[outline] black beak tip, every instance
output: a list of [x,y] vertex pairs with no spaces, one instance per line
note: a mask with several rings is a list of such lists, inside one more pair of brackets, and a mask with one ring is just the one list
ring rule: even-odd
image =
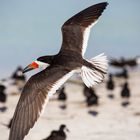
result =
[[28,71],[25,70],[23,70],[22,73],[24,74]]
[[22,72],[23,74],[27,72],[25,71],[24,69]]
[[24,68],[22,72],[23,74],[31,70],[32,70],[34,69],[28,66]]

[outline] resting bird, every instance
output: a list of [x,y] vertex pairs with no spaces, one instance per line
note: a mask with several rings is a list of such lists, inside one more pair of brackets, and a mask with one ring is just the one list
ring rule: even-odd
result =
[[42,140],[66,140],[66,136],[67,138],[65,131],[64,131],[65,129],[68,133],[70,131],[65,127],[67,126],[63,124],[61,125],[60,126],[59,130],[53,130],[50,135],[51,136],[49,136],[46,138]]
[[123,58],[123,57],[120,59],[111,59],[110,64],[111,65],[115,67],[118,67],[123,68],[127,66],[132,67],[132,68],[138,66],[140,63],[140,56],[136,56],[138,57],[127,59]]
[[102,81],[107,71],[107,57],[103,54],[99,55],[89,60],[84,59],[84,54],[86,50],[89,35],[91,27],[97,22],[102,13],[106,7],[108,3],[104,2],[92,6],[82,11],[66,21],[62,27],[62,31],[63,39],[61,48],[58,54],[50,56],[44,56],[40,57],[35,61],[28,65],[24,70],[24,72],[37,68],[42,67],[46,67],[45,69],[31,77],[27,82],[23,90],[14,114],[10,132],[9,140],[23,140],[25,136],[34,125],[37,120],[42,112],[51,95],[55,93],[57,89],[67,81],[75,72],[79,72],[84,82],[87,87],[91,87],[96,84]]

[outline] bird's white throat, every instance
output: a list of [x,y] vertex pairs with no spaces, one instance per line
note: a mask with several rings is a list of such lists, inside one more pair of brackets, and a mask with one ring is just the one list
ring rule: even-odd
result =
[[38,64],[40,69],[44,69],[48,67],[49,65],[50,64],[39,61],[35,60],[37,61],[34,62]]

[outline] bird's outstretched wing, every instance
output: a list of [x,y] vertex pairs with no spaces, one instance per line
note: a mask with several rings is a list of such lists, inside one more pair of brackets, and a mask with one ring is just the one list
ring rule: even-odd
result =
[[10,132],[9,140],[23,140],[25,136],[29,132],[30,128],[32,128],[39,117],[41,113],[46,102],[51,94],[55,93],[58,88],[73,74],[73,71],[70,70],[66,68],[58,66],[52,67],[52,66],[31,77],[27,83],[26,84],[21,94],[21,96],[17,105],[12,122],[12,124]]
[[86,50],[88,40],[90,31],[90,28],[97,22],[98,18],[99,18],[106,7],[108,3],[107,2],[103,2],[92,6],[82,11],[71,18],[65,22],[63,26],[62,27],[62,31],[63,39],[62,46],[60,52],[68,51],[79,52],[83,56]]

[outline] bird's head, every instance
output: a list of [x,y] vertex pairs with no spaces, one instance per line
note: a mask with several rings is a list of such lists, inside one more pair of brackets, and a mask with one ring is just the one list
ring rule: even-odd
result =
[[33,62],[26,67],[25,68],[23,71],[23,73],[27,72],[31,70],[39,68],[44,69],[46,68],[52,63],[54,56],[42,56],[38,58],[37,59],[37,60]]
[[23,73],[25,73],[32,70],[39,68],[45,69],[45,68],[49,66],[49,64],[47,63],[36,60],[37,61],[34,61],[26,67],[24,68]]
[[59,130],[62,131],[67,130],[65,131],[69,132],[69,129],[66,127],[67,126],[63,124],[61,125],[60,126]]

